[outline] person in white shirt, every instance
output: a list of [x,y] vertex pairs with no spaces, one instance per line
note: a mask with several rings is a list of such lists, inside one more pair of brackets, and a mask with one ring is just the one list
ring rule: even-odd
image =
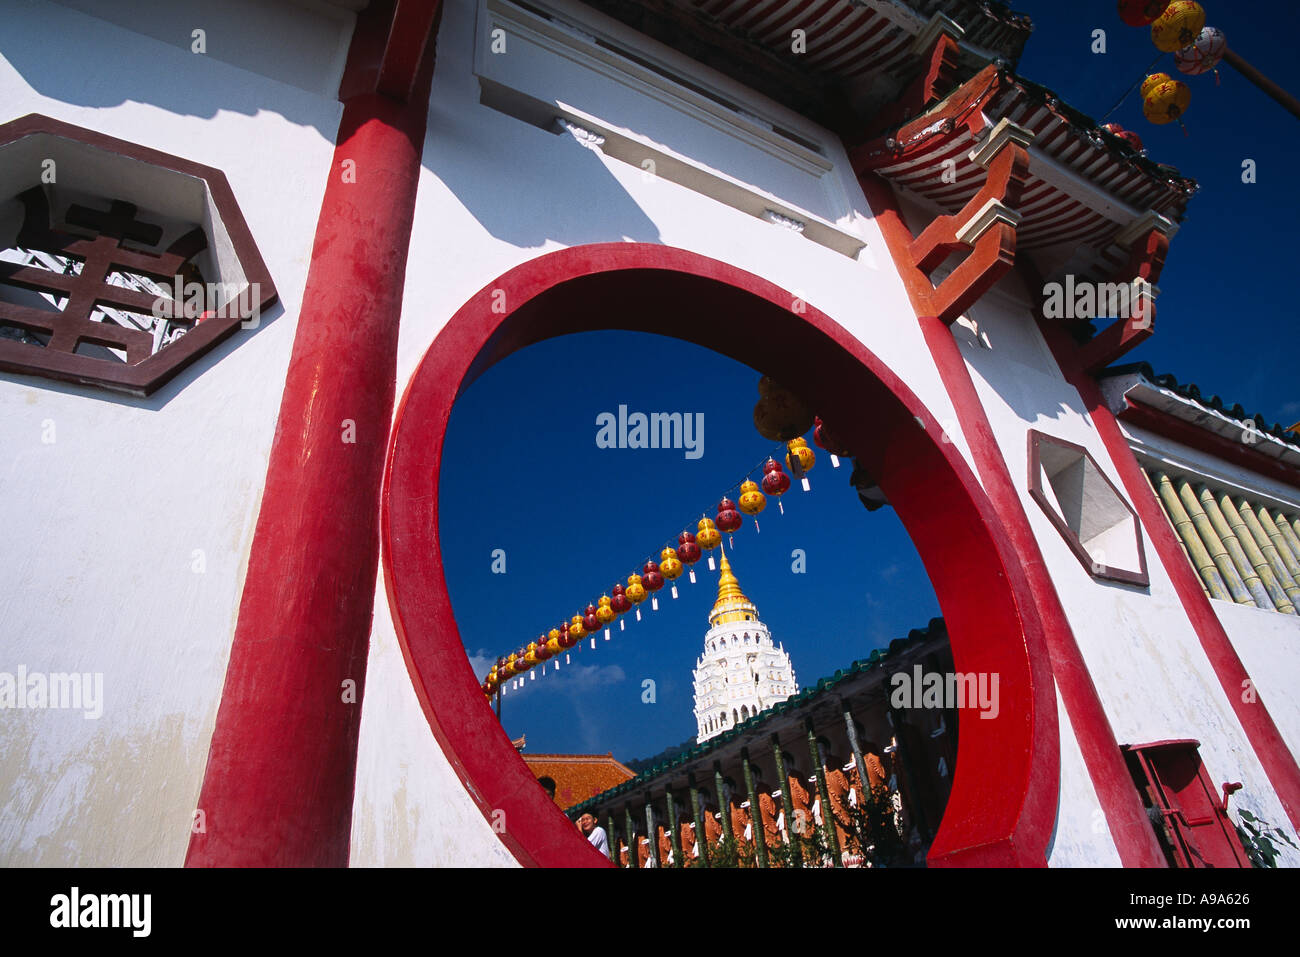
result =
[[580,829],[594,847],[607,857],[609,857],[609,845],[605,830],[598,825],[593,815],[588,813],[581,816],[577,822]]

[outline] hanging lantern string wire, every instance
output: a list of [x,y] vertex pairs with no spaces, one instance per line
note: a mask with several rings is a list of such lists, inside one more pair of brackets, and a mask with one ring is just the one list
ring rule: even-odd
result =
[[[787,447],[782,444],[773,447],[757,464],[747,471],[742,479],[725,490],[722,497],[727,497],[733,492],[738,491],[743,483],[751,477],[756,472],[760,472],[769,459],[776,459]],[[675,547],[671,538],[662,543],[663,547]],[[504,655],[498,656],[498,660],[503,660],[508,656],[509,652]],[[575,648],[581,648],[580,642]],[[702,512],[707,515],[707,508]],[[689,520],[684,527],[689,527]],[[568,621],[563,618],[561,620]]]
[[1122,105],[1125,100],[1137,89],[1150,73],[1153,67],[1167,54],[1160,52],[1139,77],[1121,96],[1115,103],[1101,118],[1103,122]]

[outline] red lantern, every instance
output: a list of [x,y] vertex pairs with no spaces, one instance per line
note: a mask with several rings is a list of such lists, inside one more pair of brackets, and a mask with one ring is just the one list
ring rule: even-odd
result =
[[1149,25],[1155,21],[1164,11],[1169,4],[1170,0],[1118,0],[1118,14],[1125,24],[1136,27]]
[[734,548],[734,542],[731,538],[731,533],[740,528],[743,522],[743,518],[733,502],[728,498],[724,497],[719,503],[715,524],[720,531],[727,532],[730,540]]
[[594,604],[590,604],[584,609],[583,626],[588,634],[593,634],[599,630],[601,623],[597,615],[597,609]]
[[[684,564],[691,566],[701,558],[702,553],[694,534],[684,530],[679,536],[679,545],[677,549],[677,555]],[[689,568],[689,580],[694,584],[696,580],[693,568]]]
[[1125,129],[1117,123],[1108,123],[1102,126],[1102,129],[1121,139],[1137,152],[1142,155],[1145,155],[1144,147],[1139,135],[1134,132]]
[[815,417],[814,442],[830,454],[833,469],[839,467],[839,456],[847,457],[851,454],[844,445],[832,434],[827,431],[823,422],[819,417]]
[[783,515],[783,506],[779,498],[790,488],[790,480],[782,468],[781,464],[770,457],[764,468],[764,476],[762,482],[762,489],[766,494],[777,498],[779,510]]
[[538,660],[543,662],[550,658],[552,654],[548,644],[547,636],[543,634],[537,639],[535,653]]
[[652,594],[663,587],[665,581],[658,564],[651,560],[646,562],[642,569],[643,583],[647,591],[651,593],[651,602],[652,610],[658,610],[657,598]]
[[[616,583],[611,590],[611,608],[617,615],[622,615],[631,609],[632,605],[625,593],[623,585]],[[620,620],[620,631],[625,629],[624,621]]]

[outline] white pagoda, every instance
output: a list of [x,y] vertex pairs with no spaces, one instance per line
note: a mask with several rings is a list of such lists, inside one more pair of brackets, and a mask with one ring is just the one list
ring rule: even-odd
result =
[[698,658],[694,671],[694,710],[698,729],[697,742],[703,742],[795,694],[798,686],[789,656],[779,644],[774,645],[768,626],[759,620],[757,608],[744,594],[723,550],[718,595],[709,617],[710,628],[704,639],[704,654]]

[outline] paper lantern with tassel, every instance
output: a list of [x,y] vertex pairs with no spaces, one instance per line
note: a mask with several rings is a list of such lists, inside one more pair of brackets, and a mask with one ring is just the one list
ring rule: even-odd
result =
[[1106,123],[1101,128],[1116,137],[1120,139],[1141,155],[1145,155],[1145,150],[1140,137],[1137,133],[1126,129],[1116,123]]
[[[701,549],[707,552],[717,547],[721,541],[721,536],[711,519],[704,517],[697,524],[697,533],[695,537],[696,542]],[[710,572],[716,568],[713,556],[708,555],[708,565]]]
[[790,480],[782,468],[780,463],[770,457],[764,467],[764,476],[762,482],[763,491],[768,495],[777,498],[779,511],[783,515],[783,505],[779,498],[790,488]]
[[538,660],[544,662],[552,656],[552,652],[548,646],[547,636],[543,634],[538,637],[535,643],[535,653]]
[[583,626],[584,630],[589,634],[594,634],[599,630],[601,623],[597,615],[597,609],[594,604],[590,604],[584,609]]
[[1170,0],[1118,0],[1118,14],[1125,24],[1136,27],[1145,26],[1154,22],[1164,11],[1169,4]]
[[[618,615],[623,615],[630,610],[632,606],[626,595],[622,584],[616,583],[611,590],[611,608]],[[624,622],[620,619],[620,631],[624,631],[625,627]]]
[[[684,531],[679,535],[677,553],[681,561],[688,566],[693,566],[700,558],[702,554],[700,547],[697,543],[695,534]],[[689,567],[689,580],[693,585],[696,581],[693,567]]]
[[738,499],[738,504],[741,511],[755,518],[754,524],[756,533],[760,531],[757,515],[762,512],[766,505],[766,500],[757,483],[747,479],[741,486],[741,493]]
[[1185,111],[1190,101],[1190,91],[1186,84],[1176,80],[1163,73],[1157,73],[1147,77],[1141,88],[1144,116],[1152,123],[1162,125],[1179,119]]
[[671,586],[671,593],[673,600],[678,597],[675,581],[682,573],[683,565],[679,558],[676,550],[671,547],[665,547],[661,552],[659,566],[664,578],[670,582],[674,582]]
[[1226,36],[1218,29],[1211,27],[1204,27],[1192,44],[1177,51],[1174,58],[1179,71],[1189,75],[1198,75],[1214,70],[1226,52],[1227,48]]
[[[648,596],[640,575],[634,573],[628,577],[625,592],[626,597],[636,607]],[[636,620],[641,621],[641,614],[638,606],[636,610]]]
[[833,434],[828,431],[820,417],[815,417],[814,421],[815,425],[813,435],[815,443],[830,454],[832,467],[839,468],[839,457],[848,457],[850,453],[847,448]]
[[1152,43],[1162,52],[1173,53],[1193,43],[1205,26],[1206,15],[1203,8],[1193,0],[1172,0],[1151,26]]
[[811,427],[812,413],[796,394],[765,376],[759,382],[760,399],[754,408],[753,417],[755,426],[760,435],[772,441],[784,441],[803,434]]
[[558,655],[565,647],[561,641],[561,632],[557,628],[552,628],[547,635],[547,647],[553,656]]
[[587,634],[583,620],[580,615],[575,614],[570,620],[568,634],[575,644],[583,638]]
[[526,647],[524,659],[529,668],[536,666],[539,662],[537,655],[537,642],[530,642]]
[[810,490],[810,484],[806,474],[815,465],[815,454],[804,439],[800,437],[787,442],[788,452],[786,458],[786,463],[795,477],[801,479],[802,488],[805,492]]
[[665,580],[658,564],[651,560],[646,562],[642,570],[644,588],[651,594],[651,604],[652,610],[658,610],[657,596],[653,594],[662,588]]
[[734,548],[734,542],[731,533],[740,528],[743,522],[743,518],[733,502],[728,498],[724,497],[719,503],[717,509],[717,515],[715,520],[716,526],[719,531],[728,533],[729,540]]
[[601,624],[609,624],[618,616],[612,607],[612,599],[606,595],[602,595],[598,602],[596,612],[596,616]]

